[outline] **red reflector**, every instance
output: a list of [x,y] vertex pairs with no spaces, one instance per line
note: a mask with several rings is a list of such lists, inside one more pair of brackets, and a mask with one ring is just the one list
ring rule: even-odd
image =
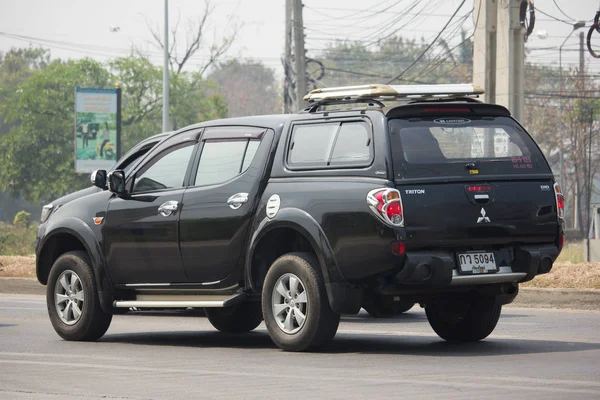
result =
[[564,211],[565,205],[564,197],[562,194],[558,193],[559,194],[556,194],[557,199],[558,213],[558,214],[562,216],[564,215]]
[[467,191],[470,192],[487,192],[491,191],[491,187],[488,185],[470,185],[472,186],[467,186]]
[[469,113],[472,111],[468,108],[425,108],[424,107],[423,112],[427,112],[454,113]]
[[404,255],[405,253],[405,244],[402,242],[393,242],[392,245],[392,252],[395,254],[400,255]]
[[402,208],[400,202],[395,201],[389,204],[386,211],[387,215],[388,216],[390,220],[394,221],[394,216],[398,216],[401,217],[402,215]]
[[559,253],[561,251],[564,245],[564,242],[565,238],[564,233],[561,233],[559,237],[559,241],[558,245],[559,249]]

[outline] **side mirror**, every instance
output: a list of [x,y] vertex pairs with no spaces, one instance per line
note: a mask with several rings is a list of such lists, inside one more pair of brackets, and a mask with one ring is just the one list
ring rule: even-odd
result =
[[108,174],[108,188],[111,192],[115,193],[120,196],[126,195],[125,180],[125,174],[123,170],[114,170]]
[[102,189],[107,189],[107,171],[105,170],[95,170],[91,175],[91,181],[93,184],[95,186]]

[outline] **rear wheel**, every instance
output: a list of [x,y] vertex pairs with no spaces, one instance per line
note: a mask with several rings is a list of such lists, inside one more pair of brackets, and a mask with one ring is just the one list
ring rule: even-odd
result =
[[262,321],[262,312],[260,302],[248,302],[225,308],[205,308],[204,311],[210,323],[219,331],[229,333],[244,333],[254,330]]
[[475,342],[486,338],[495,329],[501,313],[501,305],[498,305],[493,297],[483,296],[469,296],[467,297],[461,297],[445,298],[425,306],[426,314],[431,327],[442,338],[450,342]]
[[323,279],[318,270],[319,266],[315,257],[309,253],[291,253],[278,258],[272,265],[265,278],[262,295],[263,314],[266,326],[271,337],[277,346],[287,351],[301,351],[323,347],[333,339],[339,324],[340,315],[333,312],[330,307]]
[[47,289],[47,308],[51,322],[56,332],[65,340],[78,341],[92,341],[102,337],[107,330],[112,320],[112,314],[105,313],[101,308],[90,262],[86,253],[82,251],[72,251],[62,255],[56,260],[51,269],[48,280]]

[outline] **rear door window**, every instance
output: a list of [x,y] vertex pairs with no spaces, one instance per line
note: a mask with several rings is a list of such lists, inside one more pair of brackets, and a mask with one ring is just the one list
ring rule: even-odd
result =
[[417,177],[459,175],[544,173],[550,171],[540,151],[528,134],[509,117],[474,117],[470,118],[391,119],[389,123],[392,148],[396,177]]
[[212,140],[205,142],[202,150],[194,184],[196,186],[203,186],[223,183],[243,173],[247,170],[255,155],[260,144],[260,140]]

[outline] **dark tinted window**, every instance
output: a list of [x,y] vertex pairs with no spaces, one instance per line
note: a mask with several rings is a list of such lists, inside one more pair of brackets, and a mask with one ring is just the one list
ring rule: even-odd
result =
[[338,136],[336,140],[330,160],[332,164],[337,163],[355,163],[364,164],[369,162],[371,158],[370,136],[368,124],[362,123],[342,123]]
[[149,167],[145,167],[135,179],[133,192],[142,192],[182,187],[189,161],[194,148],[193,143],[190,143],[168,150],[158,155],[151,163]]
[[[473,117],[450,119],[439,118],[407,120],[401,119],[394,119],[389,122],[394,165],[397,177],[406,177],[464,175],[505,174],[535,172],[548,172],[544,158],[533,141],[525,131],[508,117]],[[477,172],[469,172],[465,165],[475,163]]]
[[205,142],[202,150],[195,180],[195,185],[199,186],[216,184],[225,182],[244,172],[249,166],[260,144],[260,140],[230,140],[228,141],[209,141]]
[[354,121],[352,122],[337,122],[318,124],[296,125],[293,130],[288,156],[289,166],[296,167],[321,168],[325,167],[362,166],[368,165],[372,158],[372,143],[370,126],[364,122]]

